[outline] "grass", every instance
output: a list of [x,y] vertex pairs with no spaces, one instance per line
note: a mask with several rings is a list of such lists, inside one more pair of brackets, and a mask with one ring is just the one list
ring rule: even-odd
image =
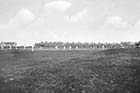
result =
[[51,51],[52,50],[44,51],[36,51],[32,52],[28,50],[26,51],[21,50],[19,51],[0,51],[0,93],[140,93],[140,49],[110,49],[108,50],[99,51],[93,50],[81,50]]

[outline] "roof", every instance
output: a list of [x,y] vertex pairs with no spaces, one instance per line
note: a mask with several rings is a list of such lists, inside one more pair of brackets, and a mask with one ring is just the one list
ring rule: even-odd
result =
[[15,42],[1,42],[1,44],[18,44]]

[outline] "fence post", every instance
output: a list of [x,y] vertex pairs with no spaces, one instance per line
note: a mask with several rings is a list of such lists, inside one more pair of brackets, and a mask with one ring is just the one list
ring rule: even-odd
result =
[[70,51],[72,48],[72,46],[70,46],[69,49]]
[[55,46],[55,49],[58,49],[58,46]]
[[12,50],[12,46],[10,44],[9,49]]
[[66,46],[64,46],[64,51],[66,48]]
[[17,44],[15,47],[16,51],[17,49]]
[[32,53],[34,50],[34,45],[32,45]]
[[103,51],[105,48],[104,44],[102,47]]
[[1,50],[5,49],[4,48],[3,44],[1,47]]
[[78,50],[78,46],[76,46],[76,50]]
[[24,49],[25,51],[26,47],[24,44]]

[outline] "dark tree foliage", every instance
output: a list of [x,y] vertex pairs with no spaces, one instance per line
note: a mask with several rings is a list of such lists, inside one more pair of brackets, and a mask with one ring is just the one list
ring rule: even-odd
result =
[[136,48],[140,48],[140,41],[136,43],[135,44]]

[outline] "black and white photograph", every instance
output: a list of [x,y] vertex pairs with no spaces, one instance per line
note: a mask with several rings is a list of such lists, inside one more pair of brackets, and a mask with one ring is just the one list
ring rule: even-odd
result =
[[140,93],[140,0],[0,0],[0,93]]

